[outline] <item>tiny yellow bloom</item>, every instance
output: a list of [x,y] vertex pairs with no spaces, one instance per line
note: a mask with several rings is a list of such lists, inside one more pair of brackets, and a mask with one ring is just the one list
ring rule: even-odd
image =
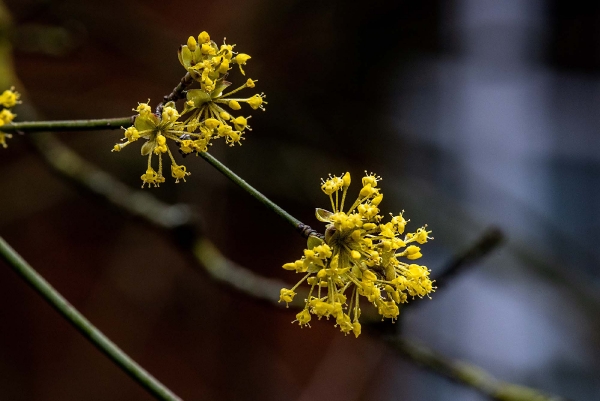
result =
[[230,100],[228,103],[228,105],[231,109],[236,110],[242,109],[238,101],[234,100]]
[[149,167],[144,175],[141,176],[142,182],[143,180],[142,189],[144,186],[144,184],[148,184],[149,187],[151,183],[155,186],[158,186],[158,174],[150,167]]
[[2,148],[7,148],[6,139],[8,138],[12,138],[12,135],[7,133],[1,132],[0,133],[0,146],[4,147]]
[[227,134],[226,143],[233,147],[236,143],[237,143],[241,145],[240,141],[245,138],[242,137],[242,132],[236,131],[231,131]]
[[208,43],[210,42],[210,38],[209,34],[205,31],[204,31],[200,33],[198,37],[198,42],[203,44]]
[[264,110],[263,102],[264,103],[265,103],[262,96],[258,94],[257,94],[252,97],[248,99],[247,98],[247,102],[251,107],[251,108],[255,110],[259,108],[263,110]]
[[[19,103],[20,94],[14,90],[12,86],[9,90],[5,90],[0,96],[0,107],[2,107],[2,110],[0,110],[0,126],[11,123],[16,116],[10,109]],[[7,148],[6,139],[12,138],[12,134],[4,133],[6,132],[0,132],[0,146],[3,148]]]
[[16,116],[17,115],[13,113],[8,109],[4,109],[0,111],[0,120],[1,124],[0,125],[7,124],[12,122]]
[[306,309],[304,309],[296,315],[296,318],[298,322],[301,327],[306,325],[310,327],[309,323],[311,319],[311,317],[310,312]]
[[212,47],[209,43],[205,43],[201,45],[201,51],[203,54],[212,55],[216,54],[216,51],[214,47]]
[[245,65],[247,61],[248,60],[252,57],[248,55],[243,53],[240,53],[235,57],[234,61],[238,64],[243,75],[245,75],[245,73],[242,68],[242,65]]
[[13,86],[13,88],[4,91],[0,96],[0,105],[1,105],[6,108],[10,108],[14,107],[18,102],[19,104],[20,95],[19,93],[15,91]]
[[187,44],[188,48],[192,51],[195,51],[197,47],[197,43],[195,38],[192,36],[191,35],[188,39]]
[[172,177],[176,179],[176,183],[179,183],[180,178],[181,179],[185,182],[185,176],[192,174],[186,171],[186,167],[182,165],[177,165],[173,164],[172,163],[171,168]]
[[241,116],[238,117],[232,120],[236,129],[240,131],[244,130],[247,126],[247,119]]
[[293,290],[291,290],[283,288],[280,292],[280,298],[279,302],[283,301],[284,303],[285,301],[286,305],[293,301],[293,299],[296,294]]
[[207,119],[206,119],[204,123],[205,123],[206,127],[210,129],[214,129],[219,127],[220,123],[219,121],[213,118],[209,118]]
[[128,128],[125,131],[124,136],[125,134],[125,139],[129,142],[133,142],[139,139],[140,137],[139,131],[134,127],[136,126],[132,126]]

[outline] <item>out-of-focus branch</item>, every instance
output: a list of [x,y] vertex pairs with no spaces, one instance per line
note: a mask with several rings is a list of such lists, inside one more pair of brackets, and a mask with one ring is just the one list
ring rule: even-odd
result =
[[460,384],[473,388],[493,400],[502,401],[566,401],[566,399],[558,396],[543,393],[534,389],[498,380],[477,366],[464,362],[452,360],[424,346],[402,338],[388,336],[383,339],[396,351],[405,358],[428,370],[438,374]]
[[456,276],[464,271],[486,256],[500,245],[504,239],[503,233],[496,227],[490,227],[478,238],[476,242],[462,253],[456,256],[442,269],[441,273],[437,276],[436,281],[437,291],[447,286]]
[[[173,232],[186,228],[189,234],[184,241],[181,236],[172,236],[179,245],[192,252],[196,260],[214,280],[256,299],[260,299],[281,306],[278,302],[279,289],[285,286],[283,282],[261,276],[229,260],[206,238],[202,236],[197,220],[191,212],[191,208],[184,205],[168,205],[157,200],[146,191],[132,190],[114,178],[87,162],[51,135],[30,136],[37,149],[54,171],[87,191],[159,228]],[[393,336],[381,335],[381,339],[397,351],[403,358],[432,372],[479,391],[494,400],[503,401],[559,401],[564,399],[555,396],[545,395],[533,389],[499,381],[475,366],[450,360],[424,347]],[[468,251],[456,258],[441,277],[450,277],[465,266],[481,258],[497,245],[501,236],[493,232],[485,236]],[[304,295],[298,294],[294,302],[289,305],[293,308],[302,308]],[[186,211],[183,215],[172,211]],[[140,199],[144,200],[141,204],[149,205],[140,207]]]
[[[239,265],[225,257],[211,241],[205,238],[198,238],[195,242],[193,252],[196,259],[204,268],[212,278],[217,281],[233,288],[245,294],[258,299],[264,300],[279,306],[284,304],[278,303],[279,297],[279,290],[287,285],[284,282],[279,280],[267,278],[259,275],[246,268]],[[290,305],[293,307],[301,307],[302,302],[300,300],[304,297],[298,296]]]
[[54,288],[42,277],[11,247],[0,236],[0,257],[41,296],[85,337],[118,366],[156,398],[162,400],[181,400],[174,393],[161,383],[126,354],[78,311]]
[[41,133],[37,135],[28,137],[30,142],[43,157],[50,167],[63,178],[68,178],[70,182],[90,193],[100,197],[110,204],[155,226],[165,229],[173,229],[184,226],[195,225],[195,217],[190,208],[184,205],[170,205],[160,201],[148,191],[134,190],[114,178],[107,173],[95,167],[65,145],[52,134],[48,133]]

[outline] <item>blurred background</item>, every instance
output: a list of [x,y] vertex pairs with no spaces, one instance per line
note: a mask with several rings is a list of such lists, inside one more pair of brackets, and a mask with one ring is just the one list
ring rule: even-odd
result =
[[[454,358],[473,362],[501,379],[535,387],[576,400],[600,400],[600,241],[600,4],[580,1],[496,0],[373,1],[368,2],[271,0],[223,1],[8,0],[2,13],[2,66],[13,64],[19,81],[10,82],[10,70],[3,66],[3,85],[15,84],[25,102],[47,120],[130,116],[132,107],[150,98],[153,106],[176,85],[185,72],[176,59],[177,47],[204,29],[219,43],[223,37],[251,56],[245,71],[267,95],[267,112],[253,112],[252,129],[242,147],[230,148],[216,141],[210,152],[297,218],[321,230],[313,208],[329,206],[319,187],[320,177],[350,171],[356,180],[365,169],[383,175],[384,213],[405,210],[412,231],[427,222],[436,240],[425,245],[423,261],[435,274],[454,255],[472,244],[490,224],[500,227],[508,238],[501,248],[428,300],[422,300],[402,316],[402,333]],[[483,400],[484,396],[420,369],[398,357],[374,337],[346,338],[326,320],[301,331],[294,323],[294,312],[272,307],[212,282],[165,234],[105,204],[52,173],[23,137],[14,136],[0,155],[0,234],[57,289],[116,343],[185,400]],[[0,400],[147,400],[151,397],[95,349],[7,267],[0,262]],[[197,157],[185,159],[191,175],[185,184],[166,183],[148,191],[166,203],[189,203],[201,217],[207,235],[230,259],[263,275],[295,283],[298,277],[279,266],[300,257],[305,241],[285,223]],[[122,136],[122,131],[60,134],[60,138],[87,159],[135,189],[146,164],[136,144],[116,154],[109,151]],[[235,68],[229,78],[235,85],[244,79]]]

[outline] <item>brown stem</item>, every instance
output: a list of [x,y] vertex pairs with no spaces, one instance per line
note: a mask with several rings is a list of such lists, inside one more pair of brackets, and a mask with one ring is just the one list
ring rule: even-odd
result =
[[164,104],[170,101],[176,101],[184,97],[184,91],[193,83],[193,79],[189,72],[185,74],[185,75],[178,84],[169,95],[165,95],[161,103],[159,103],[156,109],[156,114],[160,116],[163,110]]

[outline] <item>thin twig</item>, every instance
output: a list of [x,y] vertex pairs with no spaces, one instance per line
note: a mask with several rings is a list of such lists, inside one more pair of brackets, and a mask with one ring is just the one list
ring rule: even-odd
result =
[[179,400],[181,399],[134,361],[80,313],[55,289],[46,281],[11,247],[0,236],[0,257],[58,312],[95,346],[157,399],[164,400]]
[[321,237],[322,235],[292,216],[287,212],[273,202],[224,165],[208,152],[198,153],[205,160],[233,182],[251,195],[261,203],[266,206],[293,226],[305,238],[311,235]]
[[2,126],[2,132],[19,132],[28,133],[50,131],[80,131],[103,130],[109,130],[118,129],[124,126],[133,124],[133,117],[123,117],[121,118],[93,119],[83,120],[72,120],[21,122],[15,122],[8,124]]

